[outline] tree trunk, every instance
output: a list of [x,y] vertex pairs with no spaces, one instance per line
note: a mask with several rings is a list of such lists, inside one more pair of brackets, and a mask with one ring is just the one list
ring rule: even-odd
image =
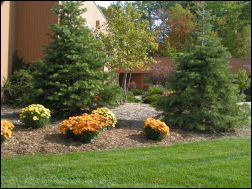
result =
[[126,88],[126,101],[127,103],[127,98],[128,90],[131,79],[131,77],[132,73],[129,73],[129,81]]

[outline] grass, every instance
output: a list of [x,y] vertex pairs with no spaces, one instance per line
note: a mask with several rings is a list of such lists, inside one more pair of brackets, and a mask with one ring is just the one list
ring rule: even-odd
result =
[[12,157],[6,157],[1,160],[2,164],[1,187],[101,187],[174,187],[251,187],[250,137],[248,138],[231,138],[183,144],[179,144],[168,147],[154,147],[138,148],[76,153],[40,155],[23,155]]

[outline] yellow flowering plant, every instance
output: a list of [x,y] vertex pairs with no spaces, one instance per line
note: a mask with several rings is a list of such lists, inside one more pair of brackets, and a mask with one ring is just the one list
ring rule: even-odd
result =
[[106,117],[96,114],[86,114],[86,113],[80,116],[70,117],[66,120],[65,120],[60,124],[59,129],[62,134],[66,134],[67,136],[68,137],[73,139],[83,141],[81,142],[87,143],[91,141],[91,139],[98,135],[99,131],[100,131],[105,127],[112,124],[111,120]]
[[32,104],[22,109],[20,113],[20,118],[21,122],[23,122],[25,126],[29,127],[38,128],[43,126],[49,123],[50,121],[51,114],[50,110],[46,108],[42,105],[38,104]]
[[105,107],[101,107],[103,108],[97,108],[97,109],[92,111],[93,114],[96,114],[109,118],[110,121],[111,119],[112,124],[107,127],[106,128],[106,129],[110,129],[116,125],[117,121],[115,114],[109,109]]
[[147,118],[144,122],[144,132],[148,138],[155,140],[161,140],[166,137],[165,136],[169,135],[169,131],[170,131],[169,127],[163,122],[159,120],[157,120],[153,118]]
[[1,143],[5,141],[4,140],[8,139],[10,138],[12,134],[12,130],[14,127],[14,125],[12,124],[13,123],[7,120],[1,120]]

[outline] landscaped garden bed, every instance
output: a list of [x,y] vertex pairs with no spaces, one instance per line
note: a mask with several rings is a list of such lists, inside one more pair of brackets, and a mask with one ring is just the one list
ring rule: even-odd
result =
[[[82,142],[70,140],[65,136],[60,133],[58,127],[62,120],[52,120],[51,124],[49,124],[42,128],[36,129],[24,127],[18,120],[18,115],[19,109],[15,109],[5,106],[0,107],[4,118],[6,117],[14,123],[15,127],[12,132],[12,137],[4,143],[2,144],[1,153],[2,156],[7,156],[21,154],[52,153],[76,152],[118,148],[123,148],[158,145],[170,145],[176,143],[182,143],[203,140],[209,140],[228,136],[232,136],[236,137],[241,136],[251,136],[251,126],[241,129],[236,129],[236,133],[214,134],[206,134],[170,129],[170,134],[161,141],[149,140],[146,136],[143,131],[144,120],[149,117],[156,117],[162,112],[159,112],[147,104],[133,103],[127,103],[125,104],[113,109],[113,111],[118,119],[118,123],[115,128],[102,132],[88,144],[83,144]],[[13,111],[13,115],[9,113]]]

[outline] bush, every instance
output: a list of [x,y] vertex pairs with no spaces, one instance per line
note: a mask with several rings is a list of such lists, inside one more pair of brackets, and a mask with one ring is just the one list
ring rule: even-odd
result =
[[139,89],[133,89],[131,90],[132,92],[135,96],[139,95],[143,95],[144,91],[143,93],[143,90]]
[[105,106],[110,105],[114,106],[119,104],[122,94],[122,89],[116,85],[114,84],[105,84],[103,88],[99,93],[99,94],[94,97],[94,102],[99,106]]
[[22,109],[20,114],[20,118],[21,122],[23,122],[26,127],[29,127],[38,128],[42,127],[50,122],[50,116],[51,118],[50,111],[50,110],[46,108],[42,105],[38,104],[33,104],[29,106]]
[[33,92],[33,78],[31,73],[30,70],[20,69],[22,70],[16,71],[5,80],[2,90],[3,90],[3,102],[9,104],[18,106],[22,106],[27,105],[31,103],[33,103],[33,96],[32,98]]
[[115,114],[109,109],[105,107],[101,108],[99,108],[95,110],[92,111],[92,113],[100,115],[105,117],[109,119],[112,123],[112,125],[110,125],[107,127],[105,128],[110,129],[116,125],[117,121]]
[[90,108],[93,106],[95,97],[97,95],[101,97],[101,101],[105,100],[108,103],[111,99],[109,96],[112,88],[103,90],[106,86],[109,80],[109,73],[103,71],[105,64],[108,60],[103,48],[103,44],[88,27],[85,20],[81,15],[86,11],[83,8],[83,2],[79,1],[64,1],[52,9],[53,13],[59,16],[60,22],[57,23],[50,26],[50,43],[45,47],[43,60],[37,63],[37,68],[34,74],[34,78],[37,97],[37,101],[41,102],[52,110],[55,116],[59,116],[59,117],[77,114],[85,108]]
[[66,136],[74,140],[78,140],[83,142],[85,143],[89,143],[94,137],[98,135],[101,130],[105,127],[112,125],[112,121],[108,118],[100,115],[98,114],[86,114],[86,113],[80,116],[70,117],[66,120],[65,120],[60,124],[59,129],[62,134],[66,134]]
[[141,102],[141,100],[137,99],[134,95],[132,91],[128,91],[127,98],[127,102]]
[[143,101],[143,103],[151,104],[155,104],[161,96],[157,94],[152,94],[154,95],[145,96],[142,101]]
[[5,140],[10,138],[12,133],[12,128],[13,130],[14,126],[10,121],[6,120],[1,120],[1,142],[2,144]]
[[151,87],[148,91],[147,94],[148,95],[159,94],[163,94],[162,93],[164,89],[162,87],[156,86]]
[[165,138],[169,133],[169,127],[163,122],[162,121],[151,118],[147,118],[144,123],[144,132],[149,139],[157,140],[161,140]]

